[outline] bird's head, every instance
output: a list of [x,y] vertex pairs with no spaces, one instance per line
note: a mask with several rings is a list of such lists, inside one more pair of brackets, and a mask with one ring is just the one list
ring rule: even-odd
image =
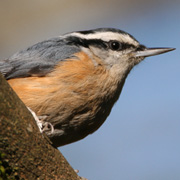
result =
[[117,29],[109,28],[98,28],[100,29],[96,29],[87,31],[83,31],[73,32],[65,35],[66,39],[70,45],[71,44],[78,46],[83,51],[84,51],[91,56],[91,55],[96,56],[102,60],[107,67],[108,68],[114,67],[114,66],[126,69],[126,68],[130,70],[131,69],[137,64],[142,61],[145,57],[156,55],[170,51],[174,50],[174,48],[148,48],[141,44],[131,35],[123,31]]

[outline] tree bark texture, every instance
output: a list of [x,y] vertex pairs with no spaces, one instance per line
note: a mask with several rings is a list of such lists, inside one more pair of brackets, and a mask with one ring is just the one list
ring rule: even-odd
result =
[[[49,140],[45,134],[40,133],[36,123],[31,114],[23,103],[11,88],[7,82],[0,73],[0,152],[5,156],[3,161],[7,163],[12,170],[10,176],[14,177],[13,174],[16,170],[16,177],[13,179],[27,179],[32,180],[36,179],[41,180],[78,180],[80,179],[58,149],[54,148]],[[0,179],[4,179],[1,176]]]

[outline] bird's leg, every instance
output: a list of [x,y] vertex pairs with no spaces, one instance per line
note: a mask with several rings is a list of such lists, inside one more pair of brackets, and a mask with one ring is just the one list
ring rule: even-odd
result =
[[52,124],[49,122],[47,122],[43,121],[47,118],[46,114],[45,116],[37,116],[35,112],[33,111],[28,107],[27,107],[29,111],[30,111],[34,118],[36,122],[38,127],[39,127],[40,132],[42,133],[48,130],[50,130],[52,134],[54,132],[54,128]]
[[27,107],[29,111],[30,111],[34,118],[41,133],[43,132],[43,125],[42,121],[40,121],[38,117],[34,111],[33,111],[28,107]]

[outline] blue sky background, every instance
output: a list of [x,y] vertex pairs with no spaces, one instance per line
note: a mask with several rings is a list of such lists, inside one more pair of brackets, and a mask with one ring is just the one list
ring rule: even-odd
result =
[[116,179],[130,180],[134,179],[141,180],[169,180],[171,179],[176,180],[180,179],[180,79],[180,59],[179,54],[180,40],[180,6],[173,5],[158,8],[154,8],[135,17],[132,17],[131,21],[127,22],[121,24],[118,17],[114,18],[109,26],[126,29],[137,38],[142,43],[150,47],[177,47],[176,51],[162,55],[151,57],[147,59],[132,70],[126,81],[125,85],[119,100],[116,104],[110,116],[104,124],[95,134],[91,135],[82,141],[60,148],[61,151],[73,166],[80,170],[80,174],[90,179],[95,180],[101,179],[105,180]]
[[32,4],[23,4],[23,1],[19,1],[19,6],[14,7],[11,1],[7,1],[1,4],[0,15],[1,15],[0,56],[1,59],[11,55],[15,52],[36,42],[71,31],[78,30],[89,29],[99,27],[112,27],[121,29],[126,31],[133,35],[140,42],[149,47],[175,47],[176,51],[157,56],[150,57],[141,63],[132,70],[127,79],[119,100],[115,105],[110,115],[106,121],[98,131],[81,141],[59,148],[60,150],[74,168],[80,170],[79,175],[83,176],[91,180],[114,180],[118,179],[127,180],[180,180],[180,72],[180,2],[178,1],[130,1],[118,1],[114,0],[110,1],[58,1],[39,1],[35,4],[36,1],[30,1]]

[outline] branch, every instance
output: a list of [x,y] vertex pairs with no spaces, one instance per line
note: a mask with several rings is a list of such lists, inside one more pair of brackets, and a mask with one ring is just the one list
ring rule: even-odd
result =
[[[1,171],[5,167],[1,166],[5,161],[11,171],[4,169],[6,173],[10,172],[8,177],[12,177],[22,179],[46,179],[69,180],[78,180],[80,179],[58,149],[54,148],[45,134],[41,134],[31,114],[23,103],[11,88],[2,75],[0,73],[0,151],[5,157],[2,161],[0,157],[0,165]],[[5,173],[0,172],[0,177],[1,175],[3,179],[7,178]]]

